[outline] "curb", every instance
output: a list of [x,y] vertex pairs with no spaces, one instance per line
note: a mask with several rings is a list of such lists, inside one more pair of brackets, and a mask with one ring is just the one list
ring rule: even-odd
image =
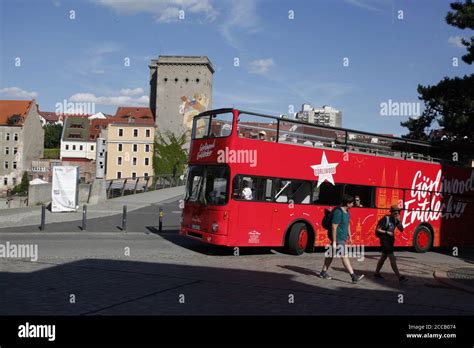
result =
[[454,288],[474,294],[474,287],[469,286],[458,282],[448,278],[447,273],[446,271],[438,271],[440,270],[433,272],[433,277],[439,282]]

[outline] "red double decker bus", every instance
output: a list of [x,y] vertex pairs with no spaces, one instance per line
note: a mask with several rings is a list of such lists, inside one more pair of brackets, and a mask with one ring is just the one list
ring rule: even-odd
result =
[[194,118],[186,186],[185,203],[180,233],[206,243],[234,247],[254,246],[277,247],[286,246],[292,254],[300,254],[328,244],[327,232],[321,225],[325,210],[340,204],[343,193],[359,197],[362,206],[351,208],[351,231],[354,244],[378,247],[378,240],[375,234],[375,226],[394,203],[403,209],[400,216],[405,231],[396,235],[395,246],[413,246],[418,252],[425,252],[432,247],[474,245],[474,231],[471,224],[474,220],[474,171],[472,167],[449,164],[436,157],[435,148],[427,143],[340,128],[326,127],[299,121],[230,109],[206,111]]

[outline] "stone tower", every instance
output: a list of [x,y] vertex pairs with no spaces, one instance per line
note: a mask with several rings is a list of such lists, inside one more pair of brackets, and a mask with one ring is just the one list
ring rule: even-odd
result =
[[178,135],[191,129],[193,117],[202,112],[211,109],[212,101],[212,86],[214,69],[208,57],[204,56],[161,56],[157,59],[152,59],[149,66],[150,70],[150,108],[154,116],[158,132],[162,132],[168,130]]

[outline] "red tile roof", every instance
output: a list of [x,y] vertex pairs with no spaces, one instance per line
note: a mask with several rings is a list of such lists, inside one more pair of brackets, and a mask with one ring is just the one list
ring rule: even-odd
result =
[[[115,117],[114,123],[134,123],[154,125],[154,121],[152,112],[151,112],[150,108],[146,107],[118,107],[116,112]],[[129,118],[133,118],[133,122],[129,122]]]
[[96,140],[100,135],[101,130],[107,128],[108,124],[112,123],[114,121],[114,117],[110,116],[111,117],[107,117],[107,119],[96,119],[90,120],[89,133],[89,140]]
[[8,125],[8,121],[11,116],[16,115],[20,116],[18,122],[14,125],[22,125],[34,100],[0,100],[0,125]]
[[51,112],[39,111],[39,113],[46,121],[51,122],[57,122],[59,119],[60,114],[53,112]]

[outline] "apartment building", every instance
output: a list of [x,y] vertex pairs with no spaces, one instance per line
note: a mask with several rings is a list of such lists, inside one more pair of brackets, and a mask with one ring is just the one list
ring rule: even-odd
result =
[[0,100],[0,194],[3,195],[10,189],[20,183],[24,171],[30,171],[32,162],[43,157],[44,143],[44,132],[42,128],[37,105],[35,99],[31,100]]
[[302,110],[297,113],[295,117],[298,120],[315,124],[320,125],[335,127],[342,127],[342,112],[330,106],[325,105],[321,108],[316,108],[309,104],[302,104]]
[[122,123],[118,122],[109,124],[105,132],[102,133],[107,140],[106,145],[106,180],[129,178],[145,177],[153,175],[153,149],[155,134],[154,120],[150,117],[149,121],[141,122]]

